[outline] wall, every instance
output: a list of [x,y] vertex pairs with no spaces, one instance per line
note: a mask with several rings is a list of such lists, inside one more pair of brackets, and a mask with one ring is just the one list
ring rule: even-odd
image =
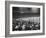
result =
[[[4,36],[5,36],[5,0],[0,0],[0,38],[5,38]],[[46,38],[46,28],[45,28],[45,35],[40,35],[40,36],[24,36],[24,37],[16,37],[16,38]],[[46,0],[16,0],[16,1],[27,1],[27,2],[40,2],[40,3],[45,3],[45,10],[46,10]],[[46,16],[46,13],[45,13],[45,16]],[[45,23],[46,23],[46,20],[45,20]],[[45,18],[46,19],[46,17]],[[46,12],[46,11],[45,11]],[[46,24],[45,25],[46,25]],[[46,26],[45,26],[46,27]],[[15,37],[14,38],[15,38]]]

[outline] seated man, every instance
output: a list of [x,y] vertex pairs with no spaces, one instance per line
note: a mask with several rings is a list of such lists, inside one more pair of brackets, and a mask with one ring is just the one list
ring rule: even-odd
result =
[[18,30],[19,26],[17,25],[15,28],[15,30]]
[[25,22],[22,26],[22,30],[25,30],[25,25],[26,27]]

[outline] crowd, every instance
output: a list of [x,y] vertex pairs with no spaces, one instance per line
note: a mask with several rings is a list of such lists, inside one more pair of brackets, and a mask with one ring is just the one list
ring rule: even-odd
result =
[[29,21],[27,22],[28,21],[24,22],[26,21],[20,22],[21,21],[16,21],[16,23],[13,23],[12,28],[13,26],[13,31],[20,31],[31,30],[40,30],[40,23],[32,22]]

